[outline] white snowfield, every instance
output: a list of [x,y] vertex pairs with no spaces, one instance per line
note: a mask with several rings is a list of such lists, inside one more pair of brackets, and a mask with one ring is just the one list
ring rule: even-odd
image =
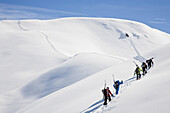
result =
[[[170,75],[170,35],[152,28],[142,23],[126,20],[107,18],[95,18],[75,17],[73,18],[64,18],[52,20],[4,20],[0,21],[0,89],[0,113],[91,113],[89,112],[98,113],[169,113],[170,99]],[[120,87],[119,95],[113,98],[111,102],[105,108],[103,105],[103,96],[101,91],[104,87],[104,82],[109,87],[112,93],[115,92],[113,86],[113,73],[116,80],[122,80],[126,82]],[[138,81],[132,80],[127,81],[128,79],[133,77],[135,67],[134,61],[140,66],[144,60],[154,57],[154,66],[150,69],[148,74]],[[126,38],[126,32],[130,36]]]

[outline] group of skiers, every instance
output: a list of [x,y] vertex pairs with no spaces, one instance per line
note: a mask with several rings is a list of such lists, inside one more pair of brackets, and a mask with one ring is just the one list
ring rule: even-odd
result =
[[144,61],[141,66],[142,69],[141,70],[137,64],[136,63],[136,68],[134,72],[134,77],[136,73],[137,78],[136,76],[137,80],[139,80],[141,77],[141,73],[140,73],[142,70],[143,74],[142,72],[143,77],[147,72],[147,70],[149,70],[154,64],[152,60],[154,59],[153,58],[146,60],[146,64]]
[[[148,60],[146,60],[146,64],[144,61],[141,66],[142,69],[141,70],[137,64],[135,65],[137,66],[135,70],[134,75],[135,77],[135,74],[138,76],[136,77],[138,81],[141,77],[141,73],[140,73],[142,70],[143,74],[142,72],[143,77],[147,72],[147,70],[149,70],[154,64],[152,60],[154,59],[152,58]],[[104,100],[104,105],[107,105],[107,99],[110,103],[111,99],[111,95],[113,98],[114,96],[109,89],[109,87],[106,88],[106,84],[105,82],[105,86],[103,90],[102,89]],[[116,91],[115,92],[116,95],[118,95],[120,85],[123,84],[123,81],[116,80],[116,82],[114,79],[114,83],[113,86]]]

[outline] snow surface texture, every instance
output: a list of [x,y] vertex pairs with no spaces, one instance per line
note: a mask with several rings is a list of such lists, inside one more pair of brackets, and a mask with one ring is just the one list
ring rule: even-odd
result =
[[[141,23],[126,20],[103,18],[61,18],[63,19],[49,20],[6,20],[0,21],[0,56],[1,60],[0,65],[0,80],[1,84],[0,89],[0,113],[79,113],[90,112],[123,113],[127,112],[132,113],[161,113],[159,112],[166,113],[170,112],[169,108],[170,98],[170,94],[169,85],[170,77],[168,76],[170,67],[170,35],[149,27]],[[101,91],[104,86],[104,82],[105,80],[113,93],[114,91],[112,74],[114,74],[116,79],[127,81],[122,86],[119,95],[113,98],[107,107],[103,107],[103,96]],[[135,79],[128,79],[133,77],[133,73],[135,68],[134,61],[140,66],[143,61],[154,56],[154,67],[150,70],[148,74],[139,81],[135,81]],[[130,37],[126,37],[125,33],[128,33]]]

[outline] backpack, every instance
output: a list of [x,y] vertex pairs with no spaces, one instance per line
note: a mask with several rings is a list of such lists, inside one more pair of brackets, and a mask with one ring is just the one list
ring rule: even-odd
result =
[[115,84],[115,89],[117,89],[119,85],[119,81],[116,81]]
[[144,63],[142,63],[141,67],[146,67],[146,64]]
[[104,89],[102,91],[105,96],[107,95],[107,91],[108,90]]
[[135,71],[137,73],[135,74],[140,73],[138,66]]

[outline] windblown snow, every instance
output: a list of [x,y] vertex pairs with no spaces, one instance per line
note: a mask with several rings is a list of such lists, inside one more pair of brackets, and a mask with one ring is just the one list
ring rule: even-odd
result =
[[[150,27],[141,23],[127,20],[107,18],[79,18],[73,17],[75,18],[64,18],[52,20],[0,20],[0,70],[0,113],[88,113],[92,112],[97,113],[170,113],[169,107],[170,103],[170,75],[170,35]],[[106,85],[110,87],[112,93],[114,93],[112,74],[116,80],[121,80],[126,81],[121,87],[119,95],[113,98],[111,102],[105,107],[103,107],[103,95],[101,91],[103,88],[106,80]],[[154,57],[154,66],[149,71],[149,73],[140,80],[136,81],[132,80],[128,82],[127,80],[132,77],[136,66],[133,62],[134,61],[139,65],[147,59],[152,57]],[[126,32],[130,37],[126,37]]]

